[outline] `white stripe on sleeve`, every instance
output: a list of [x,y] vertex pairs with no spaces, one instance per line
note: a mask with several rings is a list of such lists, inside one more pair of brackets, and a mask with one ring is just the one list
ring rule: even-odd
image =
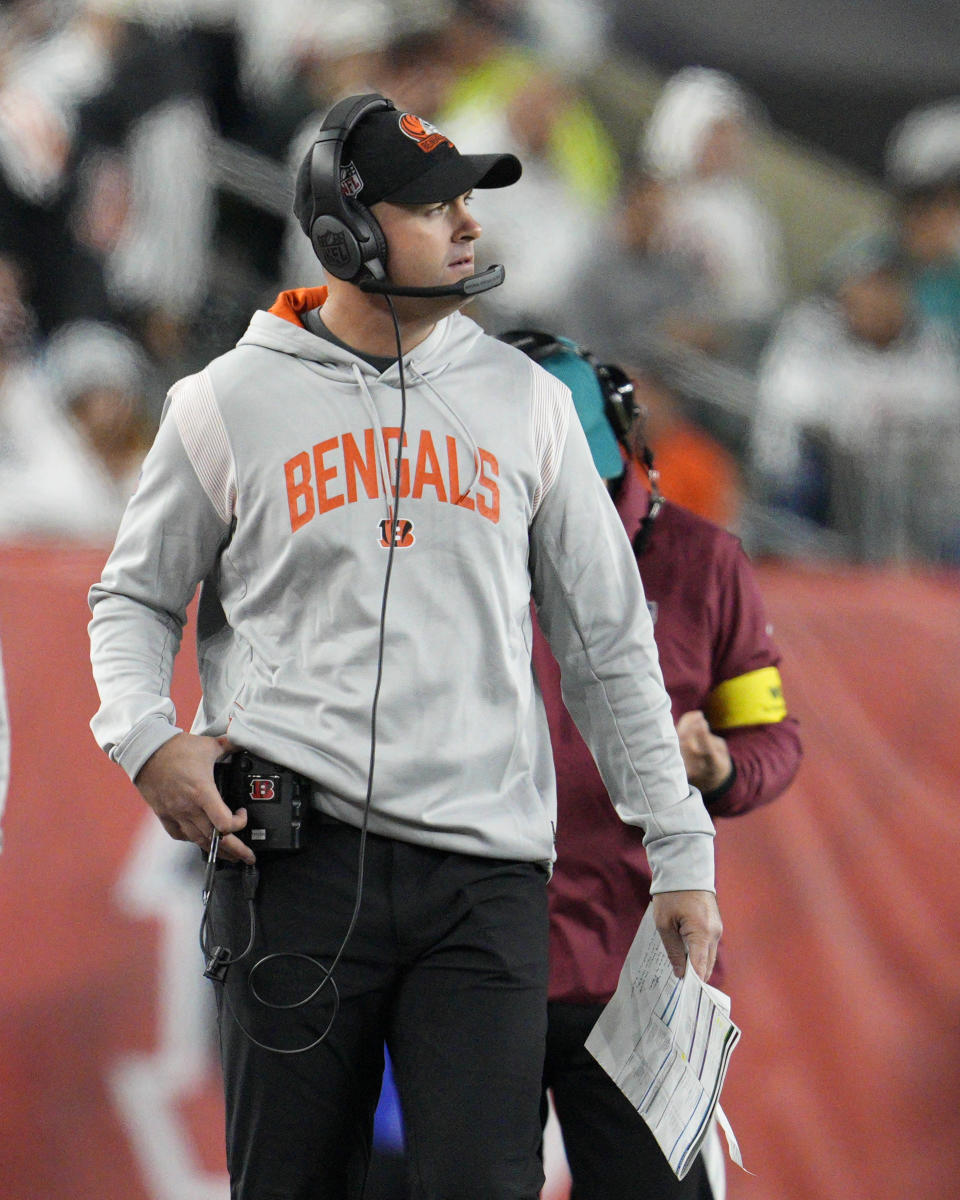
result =
[[534,445],[539,467],[539,481],[533,497],[533,516],[535,516],[543,500],[555,481],[564,448],[572,407],[572,401],[567,387],[544,370],[535,368],[532,372],[532,416]]
[[176,423],[185,451],[208,498],[222,520],[229,524],[233,519],[237,496],[236,467],[222,415],[217,405],[211,381],[206,370],[178,381],[171,390],[171,413]]

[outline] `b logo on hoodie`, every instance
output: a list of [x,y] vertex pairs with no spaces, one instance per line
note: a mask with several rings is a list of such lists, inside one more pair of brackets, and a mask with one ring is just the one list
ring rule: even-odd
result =
[[380,539],[379,544],[384,549],[390,549],[391,529],[393,533],[393,547],[399,549],[405,549],[413,546],[415,539],[413,522],[407,519],[399,518],[394,525],[394,515],[392,509],[390,516],[379,522]]

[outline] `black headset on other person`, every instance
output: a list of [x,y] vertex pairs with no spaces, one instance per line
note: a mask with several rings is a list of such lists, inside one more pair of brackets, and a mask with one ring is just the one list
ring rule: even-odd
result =
[[573,342],[539,330],[517,329],[501,333],[498,338],[521,350],[538,363],[556,353],[573,353],[590,365],[600,385],[606,418],[621,446],[630,458],[641,465],[649,481],[651,492],[648,511],[641,521],[632,543],[635,554],[640,555],[647,547],[654,522],[664,503],[664,498],[659,489],[659,474],[654,465],[653,453],[644,440],[636,436],[635,425],[644,412],[636,403],[634,383],[622,368],[614,364],[600,362],[596,356]]
[[489,290],[503,282],[504,268],[496,265],[453,284],[433,287],[396,286],[387,278],[386,265],[388,247],[381,227],[369,209],[354,198],[344,194],[341,183],[341,170],[344,148],[356,126],[367,116],[380,111],[396,111],[396,105],[377,92],[347,98],[337,103],[327,114],[312,148],[309,171],[312,209],[308,231],[314,251],[325,271],[334,277],[354,283],[364,291],[379,294],[422,297],[470,295]]

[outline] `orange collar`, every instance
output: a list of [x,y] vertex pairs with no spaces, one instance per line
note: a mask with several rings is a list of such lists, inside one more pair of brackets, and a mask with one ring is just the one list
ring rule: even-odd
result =
[[325,286],[293,289],[281,292],[274,303],[270,308],[269,312],[296,325],[302,325],[301,314],[321,306],[327,298],[328,290]]

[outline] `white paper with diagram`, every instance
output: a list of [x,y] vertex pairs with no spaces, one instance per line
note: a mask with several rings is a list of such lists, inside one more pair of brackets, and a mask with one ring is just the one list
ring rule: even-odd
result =
[[743,1167],[737,1141],[718,1103],[731,1054],[741,1034],[730,1018],[730,997],[703,982],[688,964],[683,979],[676,978],[653,920],[652,908],[648,908],[626,959],[616,991],[584,1045],[623,1092],[652,1131],[676,1175],[682,1179],[689,1170],[715,1117],[724,1131],[732,1160]]

